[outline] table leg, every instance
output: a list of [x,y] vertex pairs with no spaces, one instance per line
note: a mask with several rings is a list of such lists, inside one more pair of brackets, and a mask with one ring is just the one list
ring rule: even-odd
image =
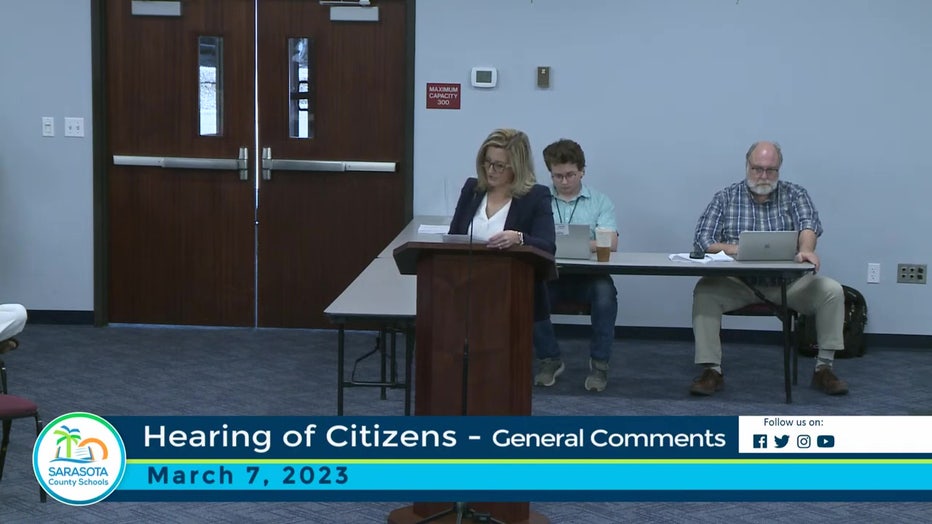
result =
[[344,329],[345,325],[340,322],[338,330],[338,364],[337,397],[337,416],[343,416],[344,388],[344,350],[345,352],[344,341],[345,333]]
[[[386,359],[388,355],[386,350],[387,340],[387,336],[390,329],[384,326],[380,329],[378,345],[380,356],[380,379],[383,384],[385,384],[387,379],[386,372]],[[387,388],[383,385],[380,389],[380,400],[387,400]]]
[[790,328],[791,320],[787,303],[787,292],[786,277],[781,276],[780,280],[781,296],[781,317],[783,328],[783,337],[784,353],[783,357],[786,400],[787,405],[792,403],[792,386],[790,372],[791,337]]
[[397,383],[398,379],[397,372],[397,364],[396,360],[397,354],[397,335],[398,331],[397,326],[393,326],[391,331],[390,358],[390,381],[393,383]]
[[411,415],[411,392],[413,380],[412,369],[415,340],[414,339],[414,332],[415,328],[412,324],[404,328],[405,342],[405,404],[404,408],[405,416]]

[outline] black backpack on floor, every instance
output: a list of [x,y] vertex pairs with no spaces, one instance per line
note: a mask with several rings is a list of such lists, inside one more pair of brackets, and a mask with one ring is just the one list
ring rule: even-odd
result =
[[[864,329],[867,322],[867,306],[864,296],[856,289],[843,285],[843,289],[845,301],[845,311],[843,332],[844,340],[844,350],[835,352],[835,356],[841,358],[862,357],[866,350]],[[815,356],[818,352],[815,321],[814,317],[803,315],[799,316],[796,333],[798,353],[804,356]]]

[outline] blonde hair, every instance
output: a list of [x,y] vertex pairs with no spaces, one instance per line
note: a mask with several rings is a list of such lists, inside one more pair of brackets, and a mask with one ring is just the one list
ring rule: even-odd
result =
[[504,149],[509,156],[509,166],[514,174],[514,178],[511,185],[512,196],[521,196],[527,193],[536,183],[529,139],[525,133],[519,130],[505,128],[507,129],[497,129],[490,133],[478,150],[476,161],[476,171],[478,179],[478,189],[485,191],[488,186],[487,173],[484,165],[488,148],[495,147]]

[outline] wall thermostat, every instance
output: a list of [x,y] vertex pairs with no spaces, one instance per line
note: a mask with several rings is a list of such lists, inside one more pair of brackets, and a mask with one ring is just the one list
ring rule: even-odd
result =
[[471,84],[473,87],[484,88],[491,88],[496,86],[497,82],[497,69],[493,67],[473,67],[471,73]]

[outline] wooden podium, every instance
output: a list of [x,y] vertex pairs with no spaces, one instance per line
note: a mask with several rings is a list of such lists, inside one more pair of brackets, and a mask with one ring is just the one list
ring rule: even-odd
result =
[[[535,281],[555,277],[554,256],[531,246],[518,246],[503,250],[491,249],[482,244],[419,242],[409,242],[394,249],[394,257],[401,274],[417,274],[417,300],[415,352],[415,415],[453,416],[462,414],[464,347],[468,344],[467,414],[490,416],[526,416],[531,414],[532,366],[532,341]],[[530,512],[528,502],[488,503],[468,502],[469,508],[507,523],[548,522],[542,515]],[[416,522],[452,507],[454,502],[442,503],[419,503],[393,511],[387,522],[398,524]]]

